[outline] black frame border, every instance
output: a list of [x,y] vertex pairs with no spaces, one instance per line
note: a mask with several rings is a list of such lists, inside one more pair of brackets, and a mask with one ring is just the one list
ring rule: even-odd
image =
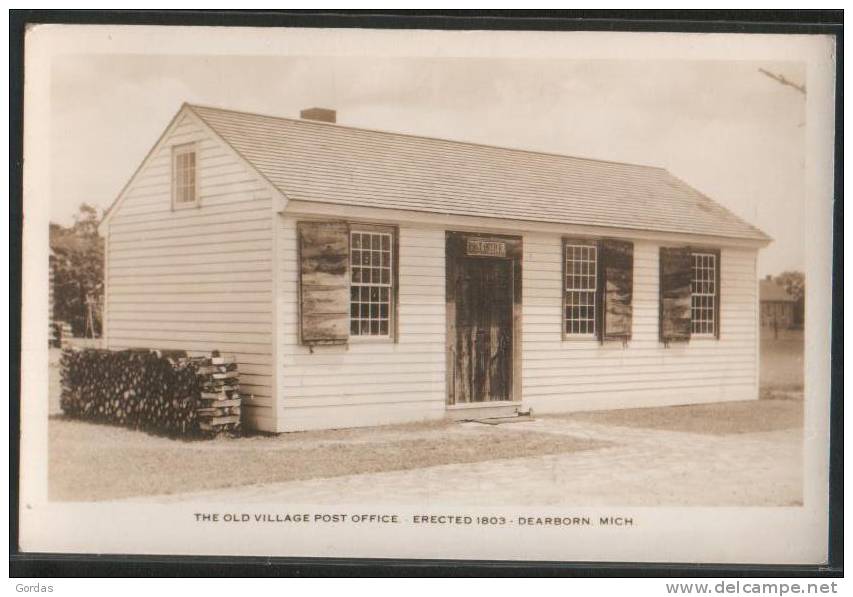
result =
[[[10,253],[9,339],[10,343],[9,458],[10,516],[9,521],[10,577],[267,577],[290,576],[331,577],[397,577],[402,576],[451,577],[720,577],[747,577],[838,578],[843,576],[843,104],[843,10],[492,10],[280,11],[9,10],[10,121],[9,203]],[[829,523],[829,561],[822,566],[556,562],[522,562],[463,560],[440,560],[138,556],[63,555],[21,552],[18,543],[18,493],[20,411],[22,227],[23,105],[24,32],[29,25],[58,24],[340,28],[478,30],[674,32],[804,34],[825,34],[835,36],[836,46],[834,222],[832,304]]]

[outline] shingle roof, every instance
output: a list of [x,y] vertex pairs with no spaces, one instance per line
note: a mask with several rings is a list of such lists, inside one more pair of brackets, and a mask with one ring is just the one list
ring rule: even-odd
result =
[[759,285],[760,301],[781,302],[794,302],[797,300],[782,285],[777,283],[773,280],[761,279]]
[[187,106],[291,200],[554,223],[590,225],[764,240],[770,240],[765,234],[661,168],[611,162],[363,129],[318,122],[274,117],[192,105]]

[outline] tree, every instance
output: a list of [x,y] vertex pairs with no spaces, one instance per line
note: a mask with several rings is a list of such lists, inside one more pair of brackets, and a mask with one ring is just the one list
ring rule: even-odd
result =
[[100,308],[103,296],[104,262],[104,243],[97,230],[100,219],[97,209],[85,203],[80,206],[73,225],[66,227],[54,223],[50,223],[50,241],[54,270],[54,319],[67,322],[71,325],[74,335],[81,336],[85,335],[88,308],[87,301],[94,302],[94,317],[93,326],[96,335],[100,335],[102,327]]
[[805,276],[803,272],[790,270],[782,273],[775,277],[776,283],[782,285],[786,290],[790,294],[796,299],[794,306],[794,323],[798,325],[802,325],[804,321]]
[[803,298],[805,291],[805,277],[803,273],[799,271],[786,271],[776,276],[776,282],[784,287],[788,293],[789,293],[797,299]]

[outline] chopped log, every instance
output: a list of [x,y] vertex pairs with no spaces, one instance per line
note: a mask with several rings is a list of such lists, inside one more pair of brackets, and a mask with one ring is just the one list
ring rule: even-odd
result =
[[238,398],[239,399],[225,399],[221,400],[217,399],[208,399],[202,398],[202,400],[205,404],[206,407],[215,407],[217,408],[235,406],[240,406],[242,401]]
[[226,372],[221,372],[213,373],[212,376],[215,380],[230,379],[239,377],[239,373],[236,371],[228,371]]

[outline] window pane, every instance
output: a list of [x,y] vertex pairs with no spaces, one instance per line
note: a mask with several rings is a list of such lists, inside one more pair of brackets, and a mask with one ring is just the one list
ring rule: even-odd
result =
[[174,199],[176,203],[190,203],[195,201],[195,166],[196,158],[195,151],[184,149],[175,150],[173,161],[173,173]]
[[694,253],[691,286],[692,291],[691,300],[691,310],[692,332],[696,334],[714,334],[716,330],[716,273],[716,255],[710,254]]
[[595,304],[597,261],[597,247],[586,245],[569,245],[565,247],[566,272],[565,289],[565,329],[567,334],[595,334],[595,329],[596,308]]
[[358,323],[351,325],[351,332],[355,335],[387,335],[390,329],[391,309],[391,295],[390,288],[392,283],[391,264],[391,233],[382,232],[351,231],[351,249],[352,279],[351,302],[358,305],[350,311],[358,314]]

